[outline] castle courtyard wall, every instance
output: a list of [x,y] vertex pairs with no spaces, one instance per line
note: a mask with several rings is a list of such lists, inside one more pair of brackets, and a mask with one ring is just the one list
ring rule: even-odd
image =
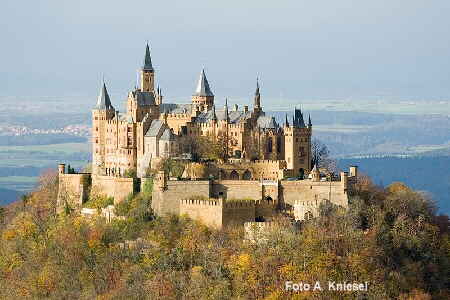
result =
[[242,225],[246,222],[255,221],[255,201],[241,200],[243,201],[227,201],[224,203],[223,216],[222,218],[223,226],[238,225]]
[[261,199],[262,195],[262,187],[259,181],[241,180],[222,180],[218,181],[215,181],[212,186],[212,197],[231,199],[251,199],[256,200]]
[[92,192],[97,192],[106,196],[114,198],[114,202],[115,204],[119,203],[125,199],[129,194],[134,193],[134,180],[136,179],[130,178],[125,178],[109,176],[102,176],[96,175],[98,176],[93,176],[92,181]]
[[312,201],[318,200],[319,201],[327,200],[334,204],[346,207],[348,206],[348,197],[346,188],[341,181],[335,181],[315,182],[311,180],[302,180],[298,181],[282,181],[280,186],[281,190],[283,203],[292,206],[297,202]]
[[90,181],[90,174],[59,174],[58,200],[58,207],[63,207],[66,202],[73,207],[80,207],[87,200]]
[[173,214],[180,215],[180,201],[186,199],[194,198],[201,199],[199,198],[210,199],[210,180],[198,181],[171,181],[169,180],[163,188],[155,184],[152,195],[152,208],[156,214],[160,215]]
[[179,214],[188,216],[192,219],[200,221],[204,224],[208,226],[220,229],[223,225],[223,207],[221,198],[214,200],[180,200],[180,210]]

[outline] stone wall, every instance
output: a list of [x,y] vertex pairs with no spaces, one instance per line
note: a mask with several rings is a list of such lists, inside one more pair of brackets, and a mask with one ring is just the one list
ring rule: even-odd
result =
[[137,179],[130,178],[126,178],[107,176],[100,176],[96,175],[98,176],[93,176],[92,181],[92,191],[114,198],[114,204],[118,203],[122,201],[130,194],[135,192],[134,189],[135,185],[134,180]]
[[323,182],[315,182],[311,180],[301,180],[299,181],[282,181],[280,186],[282,197],[281,201],[291,207],[295,202],[312,201],[318,201],[327,200],[334,204],[346,207],[348,206],[348,197],[346,189],[341,181]]
[[211,200],[180,200],[180,215],[186,215],[195,220],[200,221],[206,225],[217,228],[222,228],[223,224],[223,204],[221,199]]
[[194,198],[201,199],[201,198],[208,199],[210,198],[210,181],[206,180],[200,181],[167,181],[162,187],[156,179],[152,194],[152,208],[156,214],[160,215],[173,214],[179,215],[180,211],[180,201],[186,199]]
[[235,180],[219,180],[214,182],[212,186],[212,197],[220,198],[233,199],[250,199],[257,200],[261,199],[262,195],[262,189],[261,185],[259,181]]
[[255,209],[256,201],[242,200],[240,201],[227,201],[224,203],[223,216],[222,220],[223,226],[238,225],[242,225],[246,222],[255,221]]
[[75,208],[81,206],[88,198],[89,187],[91,178],[90,174],[68,174],[60,173],[59,176],[58,199],[57,198],[58,207],[62,209],[66,203]]

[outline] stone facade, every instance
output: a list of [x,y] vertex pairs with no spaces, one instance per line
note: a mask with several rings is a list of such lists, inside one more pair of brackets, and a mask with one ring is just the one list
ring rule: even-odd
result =
[[152,202],[152,208],[158,215],[173,214],[181,215],[185,214],[194,219],[202,220],[205,224],[220,228],[232,224],[241,224],[258,220],[269,220],[282,211],[291,212],[296,220],[303,220],[318,216],[320,204],[328,202],[343,208],[348,208],[348,193],[349,185],[357,179],[353,176],[349,178],[347,172],[341,172],[339,180],[322,181],[315,178],[291,181],[285,180],[212,180],[168,180],[163,171],[155,178]]

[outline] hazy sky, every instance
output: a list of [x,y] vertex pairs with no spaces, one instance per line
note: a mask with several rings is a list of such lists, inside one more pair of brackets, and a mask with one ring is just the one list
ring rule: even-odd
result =
[[298,98],[337,98],[375,96],[438,98],[450,99],[450,0],[427,0],[353,0],[264,1],[260,0],[196,1],[102,1],[97,0],[49,1],[0,0],[0,95],[97,95],[102,72],[112,94],[125,97],[128,89],[134,86],[137,70],[142,63],[146,39],[150,42],[154,66],[157,70],[157,78],[168,97],[191,96],[200,70],[204,64],[212,88],[217,96],[246,97],[253,93],[257,74],[261,77],[264,96]]

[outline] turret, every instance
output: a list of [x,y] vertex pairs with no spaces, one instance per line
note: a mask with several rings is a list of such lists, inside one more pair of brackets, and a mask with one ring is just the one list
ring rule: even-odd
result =
[[58,173],[61,174],[65,174],[65,164],[58,164]]
[[353,166],[355,165],[349,167],[349,176],[351,177],[355,177],[355,179],[358,175],[358,166]]
[[106,151],[105,152],[106,142],[106,128],[108,120],[112,120],[115,116],[115,110],[111,103],[109,95],[107,91],[105,83],[103,82],[99,95],[97,99],[97,103],[92,111],[92,118],[93,122],[92,131],[92,147],[93,155],[92,168],[94,174],[98,174],[101,166],[103,166],[105,161],[105,157]]
[[311,180],[316,182],[320,181],[320,172],[318,168],[317,169],[317,165],[314,165],[313,169],[311,171]]
[[214,103],[214,95],[211,90],[207,79],[205,74],[204,69],[202,69],[197,85],[194,95],[192,97],[192,102],[195,106],[199,107],[199,110],[204,110],[206,107],[206,110],[210,110],[212,107]]

